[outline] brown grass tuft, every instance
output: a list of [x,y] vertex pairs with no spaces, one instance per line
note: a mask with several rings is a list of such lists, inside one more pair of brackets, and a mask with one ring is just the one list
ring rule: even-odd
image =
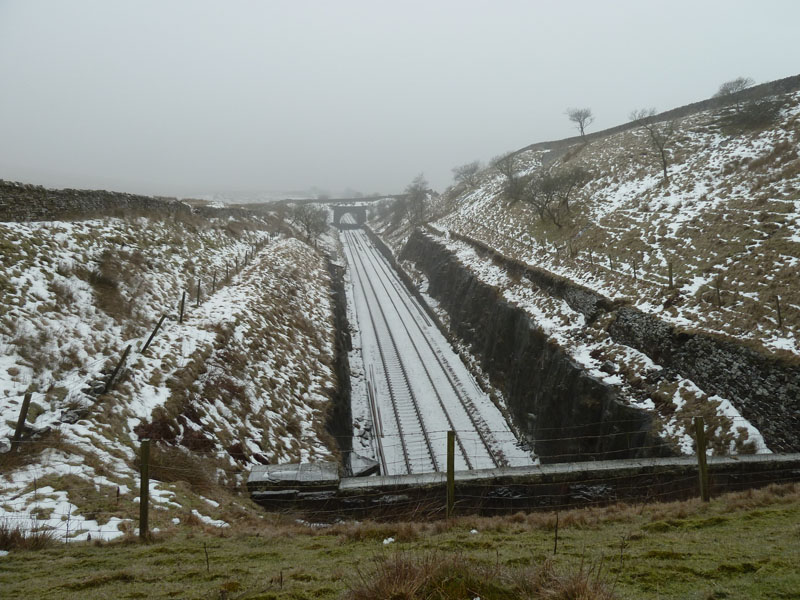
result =
[[0,521],[0,550],[8,551],[21,550],[38,550],[49,547],[55,543],[56,539],[53,531],[49,529],[43,529],[34,527],[26,528],[21,524],[12,525],[10,520],[6,519]]
[[429,554],[421,557],[413,557],[403,553],[398,553],[388,557],[376,559],[374,569],[369,572],[358,572],[357,579],[344,596],[352,600],[372,600],[376,598],[390,598],[400,600],[426,599],[451,600],[476,597],[514,599],[546,598],[552,600],[568,600],[572,599],[601,600],[614,598],[610,585],[593,569],[582,566],[575,572],[563,574],[557,572],[551,562],[547,561],[538,566],[523,568],[506,567],[499,564],[484,564],[460,555]]

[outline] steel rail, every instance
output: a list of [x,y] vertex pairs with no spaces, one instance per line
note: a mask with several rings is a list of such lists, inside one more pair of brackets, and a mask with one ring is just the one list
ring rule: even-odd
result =
[[[409,338],[411,345],[414,350],[421,365],[427,377],[435,396],[451,430],[456,431],[456,427],[433,378],[430,371],[414,341],[410,331],[404,319],[400,318],[400,322]],[[472,463],[460,436],[456,433],[456,440],[463,458],[469,470],[473,468]],[[389,291],[386,287],[386,283],[384,277],[379,277],[379,281],[385,292],[396,313],[401,317],[401,312],[398,307]],[[375,260],[369,255],[368,259],[376,274],[381,275]],[[435,356],[435,352],[432,347],[424,331],[419,327],[420,332],[425,339]],[[445,374],[451,387],[458,398],[458,393],[449,377]],[[392,286],[399,296],[400,292]],[[369,247],[364,251],[369,253]],[[412,321],[416,322],[409,310],[412,317]]]
[[[403,459],[406,465],[406,471],[411,473],[411,464],[408,457],[408,451],[403,439],[403,428],[397,410],[397,406],[388,373],[380,342],[377,342],[378,336],[373,317],[366,296],[366,292],[364,292],[364,298],[372,328],[375,333],[375,338],[378,345],[378,349],[386,378],[386,382],[389,387],[389,398],[392,404],[392,410],[397,426],[397,430],[400,437],[400,447],[403,453]],[[383,442],[377,429],[382,425],[376,423],[373,428],[376,434],[374,438],[378,447],[379,460],[383,456],[383,461],[384,475],[388,475],[388,467],[383,449]],[[350,247],[346,246],[346,250],[350,255],[350,265],[354,275],[359,282],[359,285],[363,291],[364,287],[361,281],[361,276],[358,272],[355,262],[355,255]],[[377,407],[372,406],[373,415],[373,419],[379,418],[377,415]],[[355,301],[355,294],[353,294],[353,310],[358,310]],[[373,396],[368,391],[368,396]]]
[[[495,467],[507,466],[507,461],[498,459],[491,445],[488,441],[482,429],[487,426],[481,418],[480,423],[473,413],[477,411],[473,403],[460,392],[456,383],[457,378],[450,363],[436,351],[425,332],[416,320],[412,319],[420,333],[425,340],[431,352],[441,368],[460,403],[473,426]],[[376,259],[371,261],[373,265],[378,264],[383,272],[396,284],[392,286],[397,290],[402,289],[403,293],[398,295],[403,296],[416,307],[417,301],[388,264],[382,254],[371,244],[364,244]],[[408,312],[413,312],[406,305]]]
[[[408,446],[404,430],[397,399],[384,346],[379,331],[371,305],[367,298],[367,289],[371,290],[384,324],[389,341],[404,382],[421,433],[434,471],[440,470],[421,412],[418,401],[411,387],[405,366],[402,361],[396,342],[389,326],[389,322],[381,305],[378,301],[378,295],[367,274],[367,270],[359,253],[352,248],[348,247],[352,260],[354,273],[364,294],[368,314],[375,336],[381,361],[389,390],[390,400],[397,425],[405,464],[408,473],[414,472],[408,453]],[[345,232],[345,236],[350,244],[359,245],[356,237],[350,232]],[[356,264],[356,260],[361,264],[360,271]]]
[[[427,431],[418,400],[412,389],[407,371],[385,312],[378,298],[378,294],[369,276],[361,254],[357,252],[353,254],[359,261],[367,283],[371,291],[386,328],[387,333],[397,364],[400,368],[407,391],[428,452],[434,471],[441,471]],[[387,383],[391,384],[388,374],[387,366],[384,362],[384,368],[387,374]],[[367,305],[371,320],[373,312],[368,302]],[[352,239],[358,240],[354,233],[348,233]],[[377,330],[373,319],[373,327],[375,331],[377,340]]]

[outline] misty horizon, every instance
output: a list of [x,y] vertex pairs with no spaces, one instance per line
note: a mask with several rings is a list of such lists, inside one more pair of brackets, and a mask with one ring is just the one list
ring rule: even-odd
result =
[[797,74],[800,56],[795,40],[800,5],[790,1],[673,3],[654,17],[648,6],[628,1],[605,7],[583,1],[564,6],[510,1],[490,6],[475,2],[405,3],[393,6],[364,2],[322,3],[187,2],[114,4],[92,0],[67,3],[8,1],[0,3],[0,72],[5,90],[0,96],[0,178],[53,187],[92,188],[184,197],[302,193],[399,193],[420,172],[439,192],[452,182],[451,168],[477,159],[485,163],[494,156],[538,142],[572,137],[578,132],[564,113],[570,107],[590,107],[596,119],[588,133],[625,123],[631,110],[649,106],[663,111],[713,96],[721,83],[743,75],[761,83]]

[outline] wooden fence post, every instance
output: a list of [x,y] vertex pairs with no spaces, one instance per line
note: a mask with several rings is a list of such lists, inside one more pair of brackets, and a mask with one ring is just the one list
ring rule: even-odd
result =
[[11,450],[16,450],[19,444],[24,428],[24,424],[27,418],[28,411],[32,396],[32,392],[27,392],[24,397],[18,418],[14,434],[12,439]]
[[118,373],[124,364],[129,354],[131,349],[130,343],[125,349],[121,358],[115,367],[112,373],[106,383],[103,393],[106,393],[110,391],[113,385],[115,379]]
[[709,487],[709,483],[706,454],[706,442],[703,417],[699,416],[694,417],[695,436],[697,449],[698,469],[699,474],[700,494],[703,502],[708,502],[710,498]]
[[196,299],[196,306],[199,307],[200,305],[200,300],[201,282],[199,278],[198,278],[197,282]]
[[633,273],[635,281],[638,281],[637,272],[637,265],[636,260],[633,260],[632,263]]
[[214,294],[216,290],[216,271],[213,272],[212,285],[212,294]]
[[167,315],[162,315],[148,339],[143,347],[140,352],[143,354],[147,349],[151,343],[164,321]]
[[777,295],[775,297],[775,301],[777,313],[778,325],[779,329],[783,329],[783,323],[781,307],[780,302],[780,297],[781,296]]
[[142,439],[141,444],[140,486],[140,501],[139,536],[142,541],[147,541],[149,534],[148,519],[149,497],[149,469],[150,439]]
[[668,279],[669,283],[668,285],[668,289],[673,289],[673,264],[670,260],[668,263]]
[[182,324],[183,322],[184,315],[184,311],[186,295],[186,291],[184,290],[182,294],[181,302],[180,304],[180,308],[179,323]]
[[448,431],[447,436],[447,517],[449,518],[453,516],[454,504],[454,465],[455,443],[455,431]]

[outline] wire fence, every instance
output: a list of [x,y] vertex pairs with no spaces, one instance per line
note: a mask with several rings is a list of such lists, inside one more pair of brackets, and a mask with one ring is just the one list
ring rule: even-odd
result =
[[[618,461],[601,449],[579,462],[561,462],[574,454],[535,455],[536,442],[519,441],[509,432],[486,432],[492,443],[513,442],[520,452],[505,457],[508,466],[469,471],[403,473],[404,462],[399,458],[400,437],[389,434],[387,438],[390,472],[377,477],[341,478],[342,469],[333,462],[333,478],[308,478],[307,464],[280,465],[282,475],[266,482],[257,476],[260,469],[268,470],[276,465],[260,467],[256,456],[263,438],[244,438],[240,441],[249,451],[237,461],[223,447],[202,452],[155,442],[160,452],[149,459],[149,508],[163,520],[167,517],[212,526],[224,526],[225,512],[217,512],[219,494],[248,496],[271,511],[298,516],[313,522],[330,523],[340,519],[365,518],[408,520],[445,517],[450,513],[491,515],[533,510],[563,510],[620,503],[638,504],[692,498],[702,495],[703,477],[712,497],[729,492],[800,481],[800,455],[736,454],[734,446],[707,448],[708,471],[704,476],[700,461],[696,453],[697,441],[686,433],[698,420],[686,420],[683,440],[652,443],[632,441]],[[2,486],[12,492],[0,500],[0,522],[34,531],[44,529],[65,540],[108,538],[135,532],[140,499],[141,454],[137,444],[110,450],[116,457],[104,463],[105,476],[98,476],[79,451],[96,455],[99,447],[90,439],[72,438],[62,447],[40,440],[22,440],[14,455],[1,455],[3,461],[18,460],[15,471],[4,468]],[[639,423],[631,419],[541,429],[548,442],[563,444],[603,444],[606,434],[590,432],[591,428],[619,429]],[[172,485],[186,481],[192,493],[208,500],[208,517],[177,502]],[[432,431],[432,438],[445,455],[447,431]],[[454,481],[454,496],[450,507],[445,492],[449,475]],[[720,425],[701,422],[702,431],[710,438]],[[728,417],[727,428],[748,424],[741,417]],[[475,435],[467,431],[454,431],[454,435]],[[246,477],[250,471],[256,471],[248,484]],[[466,450],[480,447],[466,443]]]
[[[485,223],[462,216],[465,226],[449,233],[472,245],[484,246],[483,238],[491,242],[493,248],[509,253],[511,260],[520,260],[526,264],[533,258],[541,262],[549,262],[555,266],[571,263],[587,274],[603,272],[607,281],[613,285],[622,285],[627,291],[633,283],[640,298],[655,298],[681,288],[678,284],[683,275],[677,271],[677,263],[668,260],[659,264],[656,270],[639,257],[617,252],[613,253],[608,249],[597,251],[591,248],[582,248],[569,242],[562,245],[528,242],[523,239],[513,237]],[[794,323],[798,306],[783,301],[779,294],[771,293],[764,299],[762,292],[742,290],[725,282],[724,273],[720,272],[701,285],[693,292],[703,305],[716,311],[721,318],[734,319],[750,325],[764,321],[778,333],[783,332],[786,319]],[[444,236],[444,231],[428,226],[431,231]]]

